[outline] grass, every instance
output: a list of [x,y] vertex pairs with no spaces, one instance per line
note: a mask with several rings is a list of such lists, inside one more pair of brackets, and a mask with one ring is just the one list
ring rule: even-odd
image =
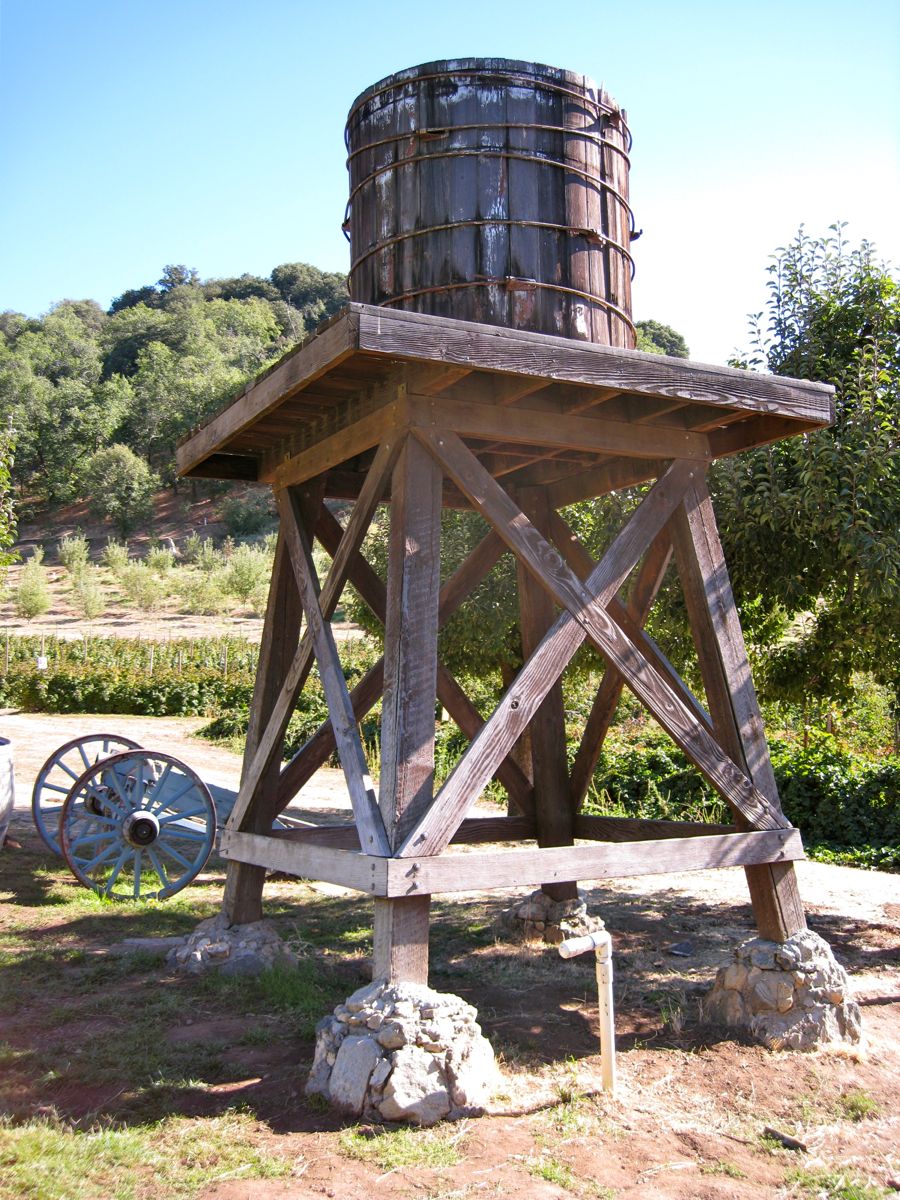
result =
[[704,1163],[700,1168],[700,1174],[715,1176],[720,1175],[736,1179],[741,1178],[746,1178],[746,1172],[734,1164],[725,1160],[720,1160],[712,1163]]
[[436,1169],[454,1167],[463,1160],[460,1143],[465,1133],[465,1127],[421,1130],[406,1127],[388,1130],[364,1131],[356,1127],[341,1131],[339,1147],[347,1157],[371,1163],[384,1172],[407,1167],[422,1167]]
[[879,1116],[881,1111],[878,1102],[863,1089],[852,1089],[841,1094],[834,1103],[837,1115],[853,1121],[858,1121]]
[[0,1124],[0,1200],[96,1200],[100,1196],[124,1200],[154,1200],[159,1196],[191,1198],[216,1182],[231,1178],[272,1178],[290,1175],[293,1163],[256,1145],[257,1122],[247,1114],[231,1111],[198,1124],[187,1118],[170,1116],[148,1125],[136,1125],[126,1128],[86,1128],[51,1120],[32,1120],[19,1125]]
[[799,1169],[788,1174],[785,1181],[786,1185],[791,1188],[792,1194],[813,1197],[817,1200],[882,1200],[892,1194],[879,1186],[873,1185],[848,1172],[823,1169]]
[[605,1186],[592,1179],[576,1175],[567,1164],[545,1153],[538,1159],[531,1158],[526,1161],[526,1167],[531,1175],[544,1180],[572,1193],[577,1196],[597,1200],[612,1200],[615,1194],[614,1189]]

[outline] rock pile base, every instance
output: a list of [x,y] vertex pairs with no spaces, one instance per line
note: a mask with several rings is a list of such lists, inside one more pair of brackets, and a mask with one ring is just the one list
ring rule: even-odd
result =
[[860,1041],[862,1020],[845,971],[835,960],[828,942],[806,929],[780,944],[755,937],[734,950],[734,962],[718,971],[716,981],[703,1006],[705,1019],[713,1023],[744,1029],[770,1049],[809,1050],[828,1043]]
[[265,920],[245,924],[231,925],[223,912],[215,916],[200,922],[194,931],[168,952],[166,959],[167,963],[186,973],[196,974],[213,970],[225,975],[256,975],[277,965],[297,966],[298,958],[285,944],[270,923]]
[[491,1045],[481,1033],[475,1009],[455,995],[436,992],[424,985],[376,981],[357,991],[318,1024],[314,1063],[306,1086],[307,1093],[320,1095],[341,1112],[375,1121],[403,1121],[428,1126],[441,1120],[481,1114],[497,1082],[497,1070]]
[[520,937],[530,940],[541,940],[554,946],[569,938],[581,936],[603,930],[605,926],[602,919],[589,915],[583,894],[579,892],[577,899],[556,902],[542,890],[538,889],[526,897],[518,899],[501,913],[497,921],[498,930],[502,935]]

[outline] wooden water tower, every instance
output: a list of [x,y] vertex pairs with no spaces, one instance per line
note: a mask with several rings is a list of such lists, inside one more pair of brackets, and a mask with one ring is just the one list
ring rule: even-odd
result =
[[[584,76],[517,61],[472,59],[428,64],[391,76],[358,97],[348,121],[352,303],[185,440],[177,452],[181,475],[269,482],[281,520],[239,798],[221,842],[229,867],[224,907],[236,924],[258,919],[266,868],[341,884],[374,896],[375,977],[426,981],[429,904],[432,893],[539,885],[564,898],[579,880],[739,864],[745,866],[759,931],[780,942],[805,926],[792,860],[803,857],[799,836],[782,814],[705,478],[712,460],[830,423],[832,388],[637,352],[632,321],[626,115]],[[627,685],[732,808],[731,826],[584,816],[581,804],[621,691]],[[508,550],[516,557],[524,665],[486,722],[437,656],[438,629]],[[691,693],[643,626],[673,556],[682,583],[706,692],[705,705]],[[348,692],[328,622],[349,580],[385,625],[385,658]],[[271,823],[337,747],[355,817],[353,826],[273,832]],[[597,563],[576,540],[559,511],[568,504],[644,483],[653,486]],[[585,640],[608,664],[571,771],[567,768],[560,677]],[[491,530],[463,565],[440,586],[440,515],[446,505],[477,509]],[[331,719],[282,767],[285,728],[315,658]],[[461,761],[437,793],[432,784],[436,700],[471,741]],[[390,504],[389,563],[384,582],[359,552],[377,505]],[[369,777],[357,723],[383,695],[379,787]],[[492,776],[510,795],[507,817],[469,818],[468,813]],[[310,550],[316,537],[334,559],[325,581],[317,579]],[[326,501],[355,500],[346,528],[339,525]],[[530,762],[513,753],[527,731]]]

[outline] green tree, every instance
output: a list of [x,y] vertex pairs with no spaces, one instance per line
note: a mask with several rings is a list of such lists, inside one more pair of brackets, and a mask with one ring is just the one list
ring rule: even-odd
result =
[[158,481],[145,462],[124,445],[116,444],[99,451],[91,458],[87,466],[85,490],[90,494],[90,510],[97,516],[110,519],[117,531],[124,536],[140,525],[149,521],[152,516],[152,497]]
[[807,694],[835,699],[847,694],[852,672],[865,669],[890,688],[900,708],[900,606],[897,602],[900,554],[900,281],[867,241],[852,249],[837,224],[826,237],[811,238],[802,229],[790,246],[778,250],[769,269],[769,298],[765,312],[752,318],[753,349],[741,366],[761,367],[775,373],[828,382],[836,387],[834,426],[717,463],[713,482],[728,558],[740,602],[770,615],[781,611],[785,634],[768,652],[761,678],[771,694],[793,699]]
[[690,352],[683,336],[671,327],[653,319],[646,319],[636,322],[637,338],[637,349],[642,351],[661,354],[681,358],[690,358]]

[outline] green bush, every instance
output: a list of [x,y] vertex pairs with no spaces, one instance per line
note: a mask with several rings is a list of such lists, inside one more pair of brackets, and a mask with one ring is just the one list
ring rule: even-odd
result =
[[221,585],[219,573],[211,574],[199,574],[192,572],[179,572],[176,587],[180,601],[179,605],[180,611],[194,615],[215,615],[228,609],[228,599]]
[[146,462],[125,445],[115,444],[98,451],[87,464],[86,477],[91,481],[90,510],[96,516],[108,518],[122,536],[151,520],[153,513],[152,497],[159,480],[150,470]]
[[175,564],[175,557],[172,551],[168,548],[157,546],[150,549],[147,553],[145,561],[150,570],[159,575],[164,575],[171,571]]
[[74,606],[87,620],[92,621],[103,613],[106,607],[105,597],[95,571],[85,566],[83,571],[74,577],[72,588],[72,601]]
[[123,543],[109,538],[101,556],[101,560],[104,566],[114,575],[118,576],[129,564],[129,552],[127,543]]
[[226,591],[243,603],[249,603],[255,592],[266,594],[272,565],[269,558],[264,552],[250,545],[243,544],[236,547],[232,553],[222,577],[222,585]]
[[167,593],[165,583],[145,563],[129,563],[119,574],[118,579],[119,585],[128,600],[143,611],[152,611],[159,607]]
[[273,521],[273,515],[269,494],[249,493],[240,498],[231,496],[223,503],[221,513],[223,521],[230,535],[236,538],[249,536],[260,532]]
[[49,611],[51,603],[46,570],[41,564],[42,550],[39,557],[35,552],[23,568],[14,595],[14,603],[17,614],[28,621]]
[[79,574],[87,567],[89,559],[89,543],[81,533],[61,538],[58,544],[58,556],[61,563],[71,574]]

